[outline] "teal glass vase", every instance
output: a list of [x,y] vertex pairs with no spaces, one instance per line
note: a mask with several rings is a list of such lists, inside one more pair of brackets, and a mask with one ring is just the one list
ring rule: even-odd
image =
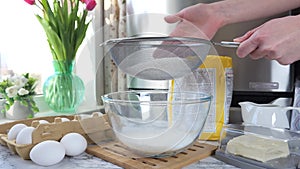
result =
[[54,60],[53,63],[55,73],[46,80],[43,86],[43,92],[45,101],[52,110],[56,112],[63,113],[75,113],[78,107],[82,102],[84,97],[84,93],[85,89],[83,81],[78,76],[73,73],[74,61],[70,62],[66,61],[60,61]]

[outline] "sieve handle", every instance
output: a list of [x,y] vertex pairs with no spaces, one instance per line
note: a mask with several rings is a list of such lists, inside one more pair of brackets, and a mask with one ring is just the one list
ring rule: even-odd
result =
[[235,48],[239,47],[240,43],[240,42],[225,41],[220,41],[222,42],[213,42],[214,45],[216,45],[224,47]]

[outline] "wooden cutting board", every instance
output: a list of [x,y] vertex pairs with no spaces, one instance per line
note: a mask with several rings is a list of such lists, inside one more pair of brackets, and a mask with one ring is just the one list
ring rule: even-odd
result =
[[122,144],[115,142],[111,142],[106,144],[100,145],[92,145],[87,148],[86,152],[90,154],[98,157],[104,160],[112,163],[126,169],[179,169],[186,166],[196,162],[213,154],[218,147],[213,145],[202,143],[196,142],[185,151],[178,154],[174,156],[163,158],[134,158],[131,152],[125,148]]

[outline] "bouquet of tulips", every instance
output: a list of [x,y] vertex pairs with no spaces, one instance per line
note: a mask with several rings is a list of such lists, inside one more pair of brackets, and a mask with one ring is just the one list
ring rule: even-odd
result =
[[46,0],[25,0],[28,4],[37,6],[41,11],[36,16],[46,33],[48,41],[52,54],[54,60],[61,60],[65,61],[70,62],[74,61],[77,51],[82,42],[85,37],[88,26],[90,22],[87,19],[88,12],[94,9],[96,5],[96,0],[50,0],[51,4]]
[[43,85],[43,92],[45,101],[51,109],[57,112],[74,112],[83,99],[84,93],[84,85],[82,80],[77,76],[73,74],[73,66],[75,61],[76,53],[81,44],[86,36],[86,32],[92,18],[89,19],[88,13],[96,7],[96,0],[25,0],[28,4],[37,6],[39,12],[35,15],[45,31],[50,49],[52,53],[53,61],[53,65],[55,70],[55,74],[49,77]]

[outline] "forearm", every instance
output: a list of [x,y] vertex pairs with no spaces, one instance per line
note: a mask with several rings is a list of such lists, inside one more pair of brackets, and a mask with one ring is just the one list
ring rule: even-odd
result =
[[288,10],[296,8],[300,6],[300,0],[246,0],[224,0],[226,1],[222,1],[210,4],[209,5],[214,12],[215,10],[215,13],[220,20],[222,26],[229,24],[234,23],[245,21],[271,16],[275,14],[281,13]]

